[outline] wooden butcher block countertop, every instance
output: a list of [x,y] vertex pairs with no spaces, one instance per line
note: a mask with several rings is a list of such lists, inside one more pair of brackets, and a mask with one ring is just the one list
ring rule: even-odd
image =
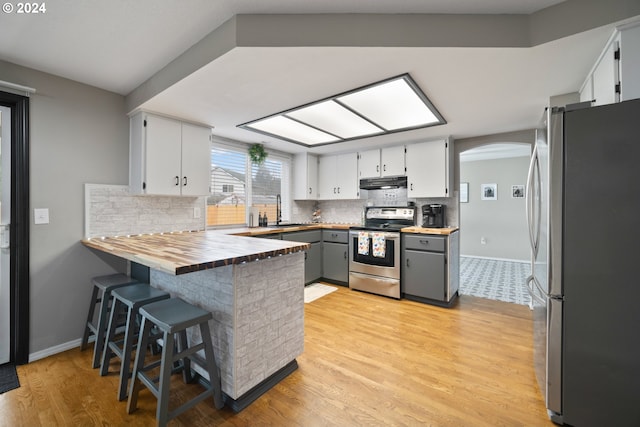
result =
[[440,228],[428,228],[413,226],[415,227],[410,227],[402,228],[400,232],[406,233],[429,234],[445,235],[449,235],[459,229],[458,227]]
[[287,254],[308,249],[309,244],[268,239],[259,239],[248,237],[232,235],[218,231],[198,231],[115,237],[85,239],[81,242],[88,247],[112,254],[143,265],[175,275],[213,268]]
[[279,226],[257,227],[249,228],[251,227],[235,228],[221,231],[226,232],[229,234],[247,236],[256,236],[286,232],[303,231],[321,229],[348,230],[350,226],[353,226],[357,224],[342,224],[320,223],[315,224],[310,222],[309,224],[293,225],[289,225],[283,224]]

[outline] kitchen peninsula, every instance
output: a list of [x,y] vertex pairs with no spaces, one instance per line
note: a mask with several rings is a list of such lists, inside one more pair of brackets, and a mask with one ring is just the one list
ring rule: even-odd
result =
[[[84,246],[120,257],[149,268],[149,280],[151,285],[213,312],[212,337],[216,360],[221,371],[222,389],[225,395],[225,403],[235,411],[240,411],[272,386],[297,368],[296,358],[302,353],[304,344],[304,251],[310,245],[303,243],[235,236],[215,231],[164,233],[118,237],[91,238],[83,240]],[[188,338],[199,341],[199,331],[193,330]],[[206,380],[206,373],[198,371]]]

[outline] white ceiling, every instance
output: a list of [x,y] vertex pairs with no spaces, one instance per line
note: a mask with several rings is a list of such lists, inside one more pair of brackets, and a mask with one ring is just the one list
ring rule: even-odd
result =
[[[260,142],[272,148],[290,152],[303,151],[303,147],[235,128],[239,124],[406,72],[410,74],[447,120],[447,125],[317,148],[313,152],[348,151],[367,146],[380,146],[450,135],[460,138],[533,128],[537,122],[550,96],[577,91],[611,33],[614,25],[608,25],[530,48],[464,48],[286,47],[237,47],[144,103],[144,108],[212,125],[216,135],[249,143]],[[561,2],[557,0],[380,0],[365,2],[361,0],[186,0],[180,2],[167,0],[58,0],[46,3],[47,13],[29,16],[0,13],[0,59],[85,83],[124,95],[129,94],[177,57],[231,17],[238,14],[402,13],[528,14]]]

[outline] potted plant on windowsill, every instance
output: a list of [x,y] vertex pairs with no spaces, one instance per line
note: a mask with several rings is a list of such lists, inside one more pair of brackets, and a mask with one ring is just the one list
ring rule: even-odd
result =
[[263,144],[253,144],[248,150],[248,152],[250,159],[253,164],[260,165],[264,163],[268,155],[265,150]]

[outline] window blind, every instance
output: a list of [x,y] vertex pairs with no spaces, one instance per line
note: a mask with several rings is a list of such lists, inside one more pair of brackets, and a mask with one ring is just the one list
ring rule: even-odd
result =
[[236,145],[225,143],[213,142],[211,150],[211,193],[207,200],[207,226],[213,227],[220,226],[246,226],[248,214],[248,207],[253,206],[262,214],[266,213],[270,224],[276,222],[276,206],[277,196],[281,195],[282,211],[282,221],[289,221],[291,209],[290,187],[291,183],[291,158],[280,154],[269,152],[267,158],[263,164],[259,165],[252,164],[248,158],[246,146],[241,144]]

